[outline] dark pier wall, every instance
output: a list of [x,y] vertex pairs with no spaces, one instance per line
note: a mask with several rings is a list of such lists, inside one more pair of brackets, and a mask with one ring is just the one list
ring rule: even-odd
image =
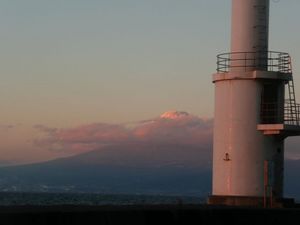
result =
[[173,205],[171,206],[105,206],[101,207],[91,206],[44,206],[0,207],[0,225],[22,224],[20,225],[29,224],[33,225],[36,224],[42,225],[53,224],[57,225],[78,224],[124,224],[128,225],[159,224],[182,224],[186,225],[193,224],[197,225],[208,224],[254,225],[259,224],[300,224],[300,210],[296,208],[290,209],[268,209],[246,208],[213,207],[207,206],[187,206]]

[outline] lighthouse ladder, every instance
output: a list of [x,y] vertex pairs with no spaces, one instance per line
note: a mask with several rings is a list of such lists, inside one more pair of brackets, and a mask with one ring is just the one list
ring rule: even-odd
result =
[[288,91],[289,95],[288,104],[289,116],[288,121],[290,125],[299,125],[299,114],[297,105],[295,97],[295,91],[293,77],[288,83]]

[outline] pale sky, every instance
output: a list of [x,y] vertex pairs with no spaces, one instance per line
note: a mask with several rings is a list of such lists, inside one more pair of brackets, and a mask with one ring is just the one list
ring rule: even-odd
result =
[[[67,128],[98,122],[115,124],[138,121],[155,117],[169,110],[181,110],[203,118],[213,118],[213,99],[214,87],[211,81],[211,75],[216,70],[216,54],[230,51],[230,0],[25,0],[0,0],[0,79],[0,102],[1,106],[0,119],[0,162],[31,162],[63,156],[63,153],[55,153],[33,146],[32,142],[41,133],[32,127],[39,125],[57,128]],[[292,56],[297,98],[300,100],[300,33],[299,29],[300,13],[300,0],[273,0],[271,5],[270,36],[270,50],[289,52]]]

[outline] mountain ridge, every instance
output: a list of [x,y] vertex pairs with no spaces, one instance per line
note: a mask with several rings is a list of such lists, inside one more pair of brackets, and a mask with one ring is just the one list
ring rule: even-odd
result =
[[[0,168],[0,191],[13,191],[60,192],[85,192],[139,194],[151,194],[207,196],[211,189],[211,162],[210,147],[203,146],[202,148],[197,146],[175,145],[156,145],[134,144],[128,144],[124,145],[115,145],[69,157],[31,164],[5,167]],[[285,195],[289,197],[295,197],[300,199],[300,182],[298,178],[298,172],[300,169],[300,160],[286,160],[285,165]]]

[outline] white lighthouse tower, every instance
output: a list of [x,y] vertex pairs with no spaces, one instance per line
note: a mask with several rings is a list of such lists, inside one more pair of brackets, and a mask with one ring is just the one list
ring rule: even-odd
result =
[[291,63],[290,57],[288,53],[269,51],[268,46],[269,6],[269,0],[232,0],[232,13],[231,52],[218,55],[217,68],[217,73],[213,75],[213,82],[215,86],[215,106],[213,152],[213,181],[212,194],[207,201],[211,204],[232,205],[279,205],[284,203],[283,192],[284,150],[284,139],[289,136],[300,134],[299,117],[299,108],[295,101],[295,97]]

